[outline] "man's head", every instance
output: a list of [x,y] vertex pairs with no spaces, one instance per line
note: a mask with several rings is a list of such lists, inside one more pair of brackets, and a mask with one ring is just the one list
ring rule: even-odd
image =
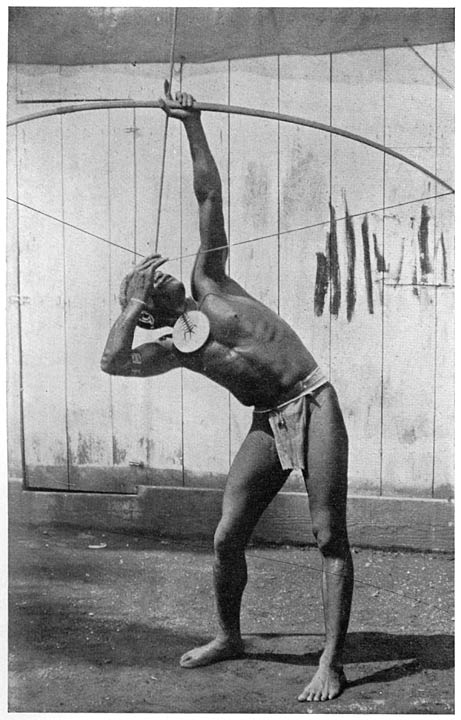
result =
[[148,302],[148,309],[154,312],[156,318],[160,317],[175,321],[184,311],[186,307],[186,291],[183,283],[173,276],[158,269],[154,276],[154,281],[152,291],[151,298]]

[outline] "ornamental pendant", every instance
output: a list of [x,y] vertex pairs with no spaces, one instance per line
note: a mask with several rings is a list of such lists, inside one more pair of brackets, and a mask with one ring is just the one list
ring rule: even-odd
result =
[[206,342],[210,333],[210,324],[207,316],[202,312],[198,310],[191,310],[183,313],[177,320],[173,328],[173,344],[181,353],[191,353],[201,348]]

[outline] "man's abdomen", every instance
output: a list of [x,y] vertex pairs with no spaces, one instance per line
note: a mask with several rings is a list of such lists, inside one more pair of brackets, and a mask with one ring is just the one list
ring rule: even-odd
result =
[[316,366],[315,361],[307,351],[295,353],[295,348],[290,356],[286,357],[286,350],[282,353],[276,348],[265,346],[261,344],[256,348],[247,346],[240,348],[226,348],[214,343],[203,356],[203,364],[199,371],[227,389],[244,405],[253,406],[269,405],[274,403],[294,386],[300,380],[306,377]]

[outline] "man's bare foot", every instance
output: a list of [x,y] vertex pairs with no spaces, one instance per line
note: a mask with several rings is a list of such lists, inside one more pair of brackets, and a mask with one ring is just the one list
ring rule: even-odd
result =
[[228,659],[232,659],[244,656],[244,649],[242,641],[231,642],[215,639],[206,645],[193,649],[182,656],[180,660],[180,665],[185,668],[190,668],[202,666]]
[[325,667],[319,666],[318,670],[311,681],[299,696],[297,701],[323,701],[330,700],[340,695],[346,686],[347,682],[345,675],[342,669],[337,669],[326,666]]

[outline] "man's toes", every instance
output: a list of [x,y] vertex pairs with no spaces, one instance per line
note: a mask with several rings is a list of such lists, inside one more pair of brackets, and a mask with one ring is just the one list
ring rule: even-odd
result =
[[323,702],[329,700],[333,694],[332,690],[328,684],[326,684],[326,687],[322,688],[322,689],[319,694],[320,695],[319,700]]
[[315,691],[308,686],[302,692],[298,697],[298,701],[303,702],[309,702],[313,700],[314,699]]

